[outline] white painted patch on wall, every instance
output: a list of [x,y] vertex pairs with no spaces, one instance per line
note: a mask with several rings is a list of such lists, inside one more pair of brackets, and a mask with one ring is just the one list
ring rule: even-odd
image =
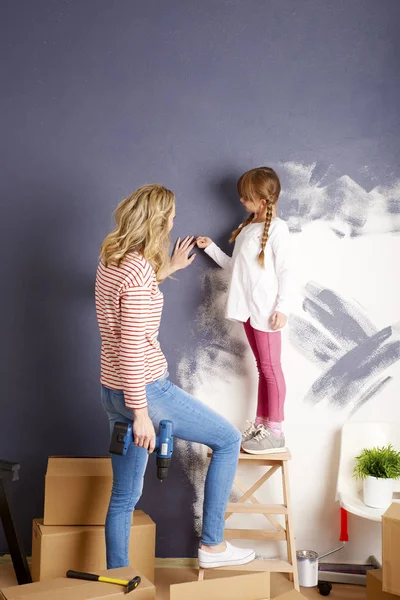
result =
[[330,183],[324,183],[327,173],[319,174],[316,163],[306,164],[291,162],[276,164],[276,168],[282,179],[282,192],[280,200],[281,213],[293,231],[300,231],[305,224],[318,220],[329,222],[331,227],[339,235],[349,235],[356,236],[366,234],[396,232],[400,232],[400,181],[396,180],[389,186],[378,185],[368,191],[347,175],[340,176]]
[[[358,303],[379,329],[399,322],[400,290],[397,259],[400,254],[400,236],[390,235],[397,213],[388,211],[387,204],[399,202],[400,187],[398,183],[389,188],[376,188],[368,193],[346,177],[337,183],[336,190],[344,190],[341,214],[346,215],[345,205],[361,206],[368,200],[367,216],[363,226],[355,237],[340,237],[335,230],[344,222],[342,218],[328,220],[316,215],[332,191],[312,180],[315,166],[286,163],[285,167],[292,178],[292,195],[295,191],[300,203],[314,204],[309,212],[315,217],[303,223],[298,233],[293,235],[294,268],[299,292],[295,300],[294,314],[306,319],[301,291],[308,282],[315,281],[350,301]],[[287,444],[292,453],[291,482],[297,547],[325,551],[337,544],[339,532],[339,509],[335,501],[335,494],[341,426],[348,419],[360,421],[400,420],[400,404],[397,400],[400,386],[400,361],[395,362],[382,375],[391,375],[391,381],[351,416],[351,407],[333,407],[327,400],[315,405],[307,403],[305,399],[312,384],[321,374],[321,364],[313,363],[291,343],[286,329],[284,333],[283,366],[288,386],[285,428]],[[190,357],[186,354],[179,362],[178,377],[181,386],[241,428],[245,427],[245,420],[254,418],[256,403],[257,375],[253,357],[247,345],[241,324],[228,321],[223,317],[227,285],[225,273],[211,266],[202,273],[203,296],[194,330],[197,344]],[[339,561],[363,561],[371,554],[380,555],[380,528],[378,524],[350,517],[350,542],[345,550],[334,557]],[[200,535],[204,477],[206,472],[206,449],[198,445],[178,441],[179,453],[185,471],[195,489],[196,499],[194,507],[196,530]],[[238,515],[231,518],[232,527],[266,527],[261,518]],[[261,503],[280,502],[277,481],[273,479],[259,497]],[[279,544],[258,542],[252,544],[260,556],[271,557],[281,554]],[[252,473],[248,469],[241,479],[255,477],[257,470]],[[366,236],[360,233],[376,234]]]

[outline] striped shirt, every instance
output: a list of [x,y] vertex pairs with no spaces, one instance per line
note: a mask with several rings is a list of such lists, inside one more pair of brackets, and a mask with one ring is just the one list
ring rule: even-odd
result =
[[144,257],[135,252],[127,255],[119,266],[113,265],[106,267],[100,262],[97,271],[95,292],[97,317],[102,341],[101,352],[101,383],[110,389],[123,390],[126,407],[133,409],[145,408],[147,404],[145,386],[163,376],[167,370],[167,362],[157,340],[163,305],[163,295],[159,289],[154,269]]

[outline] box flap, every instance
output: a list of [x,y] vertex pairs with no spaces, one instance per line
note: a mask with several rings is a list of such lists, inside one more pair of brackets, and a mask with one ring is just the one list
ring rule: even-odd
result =
[[52,535],[68,536],[72,533],[77,535],[84,532],[93,531],[98,531],[102,536],[103,534],[104,526],[92,525],[43,525],[43,519],[35,519],[34,522],[35,527],[37,528],[42,536],[54,536]]
[[[77,534],[82,532],[95,531],[102,535],[105,534],[100,532],[104,529],[104,525],[43,525],[43,519],[34,519],[34,525],[39,530],[41,535],[69,535],[72,533]],[[140,510],[138,510],[133,512],[131,527],[139,527],[148,525],[155,526],[154,521],[147,514]]]
[[49,457],[47,466],[46,477],[73,476],[97,476],[112,477],[111,457]]
[[[0,560],[0,589],[17,585],[17,581],[15,571],[12,563],[6,563],[2,564]],[[1,599],[1,593],[0,596]]]
[[382,569],[372,569],[367,571],[367,580],[372,577],[379,581],[380,582],[382,582]]
[[[46,581],[30,584],[6,588],[1,591],[6,600],[22,600],[26,598],[30,600],[65,600],[98,600],[112,598],[125,597],[125,588],[117,585],[98,582],[91,582],[74,579],[59,578]],[[98,573],[112,577],[129,580],[139,574],[135,569],[129,568],[122,568],[105,571]],[[142,576],[142,581],[136,591],[152,590],[155,587],[147,579]]]
[[141,510],[135,510],[133,514],[132,521],[132,525],[135,526],[154,525],[154,522],[148,514]]
[[270,597],[270,574],[266,572],[247,575],[249,574],[231,577],[179,584],[170,585],[170,600],[268,600]]
[[383,515],[383,518],[391,519],[400,520],[400,502],[393,502],[387,510]]

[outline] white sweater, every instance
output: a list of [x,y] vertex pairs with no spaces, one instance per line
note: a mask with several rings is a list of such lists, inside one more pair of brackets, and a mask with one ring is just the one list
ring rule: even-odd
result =
[[270,321],[273,312],[278,311],[288,316],[289,312],[290,278],[290,235],[286,222],[278,218],[274,218],[270,224],[269,236],[265,249],[265,268],[260,267],[257,259],[261,249],[261,240],[264,228],[264,223],[253,223],[245,227],[240,233],[236,239],[232,257],[228,256],[214,242],[204,250],[218,265],[231,271],[231,276],[226,311],[226,318],[245,322],[250,318],[251,325],[256,329],[268,332],[272,331]]

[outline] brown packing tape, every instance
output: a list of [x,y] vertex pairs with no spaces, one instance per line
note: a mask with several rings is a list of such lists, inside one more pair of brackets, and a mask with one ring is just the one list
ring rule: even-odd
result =
[[[1,590],[3,596],[5,600],[103,600],[119,600],[126,596],[124,587],[111,584],[96,582],[90,582],[72,579],[62,578],[20,586],[15,586]],[[135,600],[155,600],[155,588],[153,584],[141,575],[142,580],[139,586],[135,591]],[[137,570],[130,568],[123,568],[104,571],[97,573],[112,577],[129,580],[135,576],[140,574]]]
[[[46,526],[39,520],[34,520],[33,524],[32,547],[32,577],[35,582],[64,576],[68,569],[80,571],[95,572],[105,569],[106,565],[105,534],[103,526]],[[148,579],[154,582],[155,539],[156,527],[150,517],[141,511],[136,511],[134,515],[131,528],[130,544],[129,551],[130,563]]]

